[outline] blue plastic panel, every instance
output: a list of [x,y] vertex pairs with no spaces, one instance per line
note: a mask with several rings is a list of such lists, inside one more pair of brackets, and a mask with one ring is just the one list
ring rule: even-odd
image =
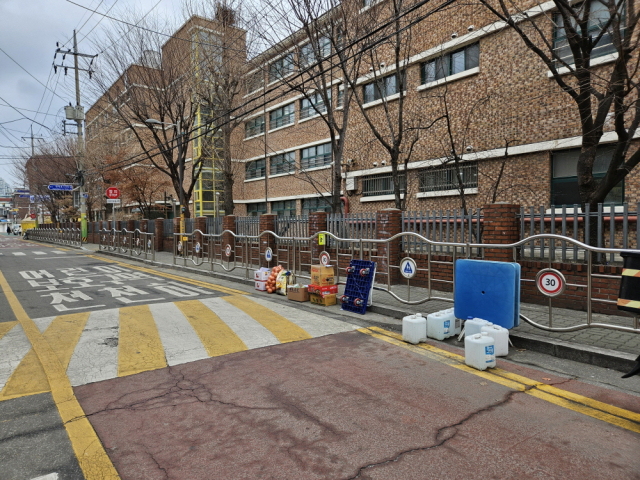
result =
[[519,263],[512,263],[462,259],[455,262],[455,287],[454,310],[456,318],[465,319],[469,317],[475,317],[484,319],[508,329],[519,325],[520,300],[520,279],[521,269]]
[[[351,260],[350,267],[354,267],[354,272],[348,274],[343,297],[347,300],[342,302],[341,309],[347,311],[363,314],[366,312],[369,296],[374,278],[376,262],[359,260]],[[369,269],[368,274],[363,276],[360,272],[364,269]],[[354,302],[356,299],[360,299],[362,304],[356,306]]]

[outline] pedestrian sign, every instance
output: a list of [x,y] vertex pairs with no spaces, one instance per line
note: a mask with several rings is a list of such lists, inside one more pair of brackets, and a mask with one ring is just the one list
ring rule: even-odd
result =
[[407,279],[410,279],[414,277],[417,271],[416,261],[409,257],[405,257],[401,262],[400,267],[400,271],[403,277]]
[[265,251],[265,259],[267,262],[271,262],[273,258],[273,254],[272,249],[268,247]]

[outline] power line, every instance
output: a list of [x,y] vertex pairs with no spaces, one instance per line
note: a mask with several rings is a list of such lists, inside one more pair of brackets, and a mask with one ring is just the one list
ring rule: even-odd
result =
[[64,101],[64,98],[63,98],[56,94],[56,92],[50,89],[28,71],[14,59],[4,50],[0,47],[0,51],[1,51],[10,59],[24,71],[46,89],[48,89],[51,91],[61,99]]
[[25,111],[43,115],[48,116],[55,116],[57,115],[47,113],[40,111],[28,109],[24,108],[16,107],[6,104],[0,104],[0,106],[2,106],[12,108],[15,110]]
[[53,130],[47,126],[35,120],[28,117],[22,113],[17,109],[7,102],[4,98],[0,96],[0,100],[1,100],[11,108],[21,115],[23,117],[39,125],[40,125],[50,131],[53,132]]

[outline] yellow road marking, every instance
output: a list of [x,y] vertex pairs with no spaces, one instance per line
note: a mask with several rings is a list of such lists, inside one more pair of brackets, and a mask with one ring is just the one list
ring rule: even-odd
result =
[[120,308],[120,328],[118,350],[118,373],[119,377],[156,369],[163,368],[167,366],[164,350],[152,313],[147,305]]
[[107,259],[94,255],[86,255],[86,257],[103,261],[109,263],[113,263],[118,265],[124,267],[150,274],[194,285],[200,287],[206,288],[224,293],[235,295],[248,295],[248,293],[243,291],[238,290],[227,287],[216,285],[203,281],[192,279],[177,275],[170,274],[143,267],[136,266],[114,260]]
[[232,329],[207,307],[198,300],[175,302],[175,304],[183,313],[196,332],[210,357],[219,356],[231,353],[247,350],[247,348],[243,341],[236,335]]
[[248,298],[243,296],[230,296],[222,298],[227,302],[245,312],[273,333],[280,342],[284,343],[313,338],[306,331],[277,313],[267,308],[252,301]]
[[11,321],[9,322],[4,322],[0,323],[0,339],[14,327],[18,322],[16,321]]
[[[62,366],[66,371],[75,347],[89,318],[89,312],[56,317],[42,336],[56,354]],[[50,391],[50,385],[44,370],[33,348],[28,353],[13,373],[0,394],[0,401],[8,399]]]
[[479,371],[464,364],[464,357],[427,344],[411,345],[402,341],[402,336],[378,327],[361,328],[358,331],[398,346],[402,347],[458,369],[513,389],[518,390],[545,401],[635,432],[640,434],[640,414],[608,404],[518,375],[499,368],[492,369],[485,371]]
[[52,395],[80,466],[87,480],[108,479],[116,479],[120,478],[111,461],[107,455],[98,437],[77,400],[65,371],[58,357],[51,347],[40,333],[36,325],[25,312],[17,298],[12,291],[2,272],[0,270],[0,285],[14,313],[24,330],[43,367],[51,389]]

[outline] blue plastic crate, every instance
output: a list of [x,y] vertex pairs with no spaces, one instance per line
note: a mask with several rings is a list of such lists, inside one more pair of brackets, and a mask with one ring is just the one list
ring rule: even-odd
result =
[[464,319],[471,317],[481,318],[508,329],[511,329],[519,325],[520,300],[520,286],[521,266],[516,263],[499,262],[464,259],[456,260],[455,269],[455,296],[454,301],[455,317]]
[[[347,274],[347,279],[344,293],[341,299],[342,304],[341,309],[347,311],[363,314],[365,314],[375,274],[376,263],[371,261],[355,260],[351,260],[349,268],[353,268],[353,272]],[[368,269],[368,272],[365,276],[360,273],[365,270]],[[357,299],[358,305],[355,304]]]

